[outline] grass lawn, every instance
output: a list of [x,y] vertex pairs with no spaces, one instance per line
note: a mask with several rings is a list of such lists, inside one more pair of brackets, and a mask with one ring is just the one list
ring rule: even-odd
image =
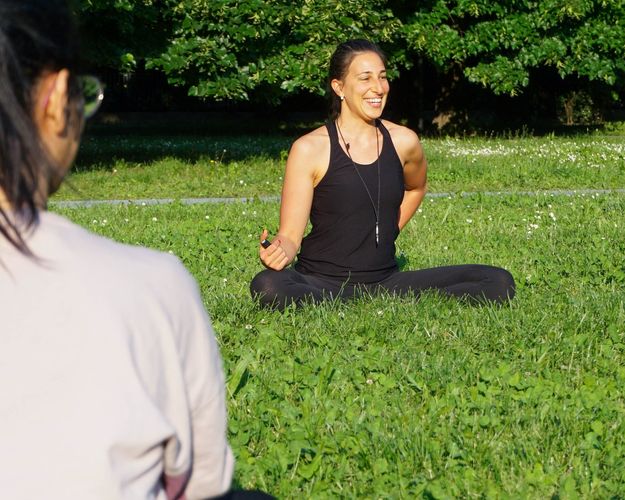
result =
[[[467,498],[617,498],[625,495],[625,273],[625,195],[518,195],[428,198],[397,241],[407,269],[472,262],[506,266],[517,280],[517,296],[509,305],[472,307],[428,293],[418,300],[379,297],[344,304],[334,303],[281,313],[259,310],[249,298],[249,281],[261,268],[256,256],[258,235],[264,226],[275,232],[278,222],[278,203],[257,201],[233,204],[142,206],[102,206],[52,209],[99,233],[127,243],[146,245],[177,254],[198,280],[219,340],[227,374],[230,441],[237,459],[236,480],[241,486],[262,488],[280,498],[315,497]],[[576,139],[538,138],[474,140],[424,139],[429,160],[432,191],[616,188],[625,186],[624,147],[615,138],[591,136]],[[279,137],[264,157],[251,145],[249,155],[241,150],[250,138],[214,140],[231,142],[233,159],[199,152],[212,143],[209,137],[196,152],[173,139],[171,159],[117,160],[113,158],[74,173],[72,180],[85,198],[278,195],[286,141]],[[57,199],[77,197],[66,189]]]
[[[243,197],[279,194],[284,164],[293,136],[186,136],[126,134],[116,135],[87,135],[69,183],[63,186],[55,199],[110,199],[215,197]],[[624,188],[625,184],[625,142],[622,136],[595,135],[571,137],[558,136],[479,139],[425,138],[423,143],[429,162],[429,184],[431,192],[445,192],[587,188],[598,189]]]

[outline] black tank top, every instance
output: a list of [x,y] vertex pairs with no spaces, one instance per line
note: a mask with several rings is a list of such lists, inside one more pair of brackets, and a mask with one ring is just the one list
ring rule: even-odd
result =
[[[320,275],[354,283],[373,283],[384,279],[397,270],[395,258],[395,240],[399,234],[398,223],[399,208],[404,196],[403,168],[388,132],[381,122],[376,121],[383,138],[379,161],[380,168],[379,245],[375,241],[375,212],[370,198],[350,158],[340,146],[335,121],[326,123],[331,143],[329,167],[325,175],[314,190],[310,219],[312,226],[310,233],[303,239],[295,268],[301,273]],[[368,165],[356,165],[377,208],[378,176],[377,160]]]

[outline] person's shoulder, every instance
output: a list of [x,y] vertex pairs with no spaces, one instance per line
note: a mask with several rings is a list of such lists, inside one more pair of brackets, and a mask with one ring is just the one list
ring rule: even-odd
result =
[[72,266],[78,269],[83,267],[89,270],[90,275],[98,274],[113,279],[117,276],[123,276],[125,282],[129,285],[153,284],[157,280],[176,280],[177,275],[185,281],[188,273],[178,258],[173,255],[141,246],[121,243],[96,234],[58,215],[46,212],[42,217],[42,225],[48,234],[47,241],[50,245],[55,247],[53,258],[71,258]]
[[306,173],[314,179],[319,178],[327,167],[330,154],[330,143],[328,131],[326,126],[321,126],[298,138],[292,145],[287,163],[287,169],[291,168],[293,170],[300,173]]
[[388,131],[392,138],[394,143],[400,143],[407,146],[413,146],[419,143],[419,138],[416,132],[409,128],[405,126],[386,120],[382,120],[383,124]]
[[386,120],[382,120],[384,125],[388,131],[394,146],[402,162],[416,161],[420,164],[424,158],[424,152],[418,136],[413,130],[405,126],[401,125]]
[[317,154],[320,148],[329,146],[329,136],[327,126],[323,125],[298,138],[292,145],[291,150],[300,154]]

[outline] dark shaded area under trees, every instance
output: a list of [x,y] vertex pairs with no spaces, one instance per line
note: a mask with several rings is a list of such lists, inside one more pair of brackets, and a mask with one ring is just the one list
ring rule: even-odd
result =
[[326,0],[311,0],[296,4],[286,0],[175,0],[84,0],[78,3],[87,68],[103,77],[107,85],[105,112],[197,112],[249,113],[270,123],[287,114],[297,121],[300,112],[313,121],[325,117],[325,77],[328,57],[337,43],[348,38],[367,38],[379,42],[389,56],[392,84],[386,115],[424,132],[458,132],[529,129],[540,131],[562,126],[597,124],[622,116],[625,88],[625,5],[619,0],[516,0],[494,1],[432,0],[418,3],[396,0],[347,0],[337,3]]

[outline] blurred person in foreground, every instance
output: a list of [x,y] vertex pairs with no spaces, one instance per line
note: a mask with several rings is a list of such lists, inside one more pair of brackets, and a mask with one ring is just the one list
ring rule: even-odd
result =
[[104,499],[127,498],[139,499],[206,498],[229,494],[234,462],[227,440],[224,378],[217,343],[195,282],[176,257],[139,247],[122,245],[93,234],[46,209],[47,199],[59,186],[76,156],[85,119],[96,110],[104,95],[96,78],[79,75],[76,35],[72,17],[64,0],[0,0],[0,304],[2,319],[0,330],[0,485],[3,499]]
[[[426,159],[417,134],[408,128],[381,118],[390,89],[387,76],[385,55],[375,43],[365,40],[350,40],[338,45],[330,60],[328,81],[331,98],[331,116],[325,125],[299,138],[292,146],[287,161],[282,193],[278,234],[269,242],[266,229],[260,236],[259,258],[266,268],[251,281],[251,293],[263,306],[283,308],[292,303],[298,305],[330,299],[344,299],[381,292],[417,296],[424,290],[436,290],[445,295],[481,302],[505,303],[515,295],[515,282],[507,269],[479,264],[452,265],[429,269],[400,271],[395,256],[395,240],[421,204],[426,192]],[[304,238],[304,233],[309,220],[313,228]],[[298,256],[293,268],[288,267]]]

